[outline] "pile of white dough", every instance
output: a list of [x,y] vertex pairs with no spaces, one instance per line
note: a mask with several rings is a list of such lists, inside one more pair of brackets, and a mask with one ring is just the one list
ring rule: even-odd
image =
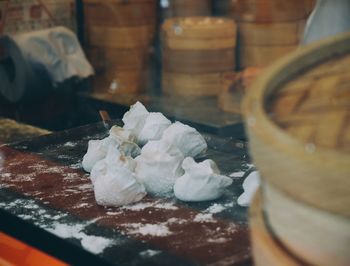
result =
[[126,205],[140,200],[148,193],[155,195],[166,196],[174,192],[177,198],[184,201],[200,201],[211,200],[221,197],[226,187],[232,184],[231,178],[222,175],[214,161],[208,159],[197,164],[193,158],[204,155],[207,149],[207,143],[201,134],[195,129],[179,122],[172,123],[162,114],[158,112],[148,112],[141,103],[137,101],[123,117],[124,128],[114,126],[110,129],[109,136],[101,140],[90,140],[87,152],[84,156],[82,164],[85,171],[90,172],[90,177],[94,187],[95,198],[98,204],[106,206],[117,206]]

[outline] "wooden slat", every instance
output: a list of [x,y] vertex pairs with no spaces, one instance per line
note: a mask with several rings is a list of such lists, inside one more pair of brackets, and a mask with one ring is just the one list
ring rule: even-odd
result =
[[330,111],[320,118],[317,126],[315,139],[315,143],[320,146],[330,148],[335,148],[342,148],[337,145],[340,141],[339,137],[342,135],[341,129],[344,129],[344,123],[346,122],[346,118],[348,113],[347,110],[340,110],[342,111],[335,112]]
[[289,22],[281,23],[238,23],[238,32],[239,40],[241,45],[254,45],[258,46],[281,45],[298,45],[301,39],[304,30],[305,24],[305,20],[298,21]]
[[240,46],[239,57],[239,64],[240,68],[244,68],[252,66],[261,66],[259,67],[268,66],[279,58],[291,52],[296,50],[297,46],[293,45],[288,46]]
[[306,18],[309,12],[309,4],[302,0],[285,1],[277,0],[233,0],[234,8],[234,14],[235,18],[239,21],[250,22],[264,22],[268,23],[275,22],[279,22],[294,21]]

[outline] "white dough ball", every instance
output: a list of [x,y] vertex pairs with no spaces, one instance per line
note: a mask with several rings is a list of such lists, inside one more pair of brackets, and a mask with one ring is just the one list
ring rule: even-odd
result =
[[84,155],[82,163],[83,169],[89,173],[95,164],[95,163],[101,160],[106,157],[107,151],[107,147],[104,142],[103,140],[91,140],[88,142],[88,146],[87,153]]
[[249,206],[256,192],[260,185],[260,177],[259,172],[255,171],[253,171],[246,177],[242,184],[244,191],[239,197],[237,200],[237,202],[240,206],[247,207]]
[[132,132],[133,135],[138,139],[140,133],[144,125],[145,125],[146,119],[148,117],[149,113],[142,103],[138,102],[135,103],[135,104],[131,106],[129,111],[125,113],[122,119],[124,123],[124,124],[123,128]]
[[146,194],[145,188],[141,184],[136,181],[135,176],[128,168],[124,167],[112,167],[108,169],[106,174],[102,176],[95,180],[94,185],[94,190],[96,202],[100,205],[107,206],[121,206],[133,203],[141,200]]
[[174,184],[177,178],[183,174],[183,170],[181,164],[184,158],[181,152],[174,146],[172,144],[165,141],[150,141],[142,148],[141,155],[135,158],[137,164],[135,173],[139,182],[143,184],[149,193],[163,196],[172,192]]
[[191,127],[180,122],[176,122],[169,126],[163,133],[162,140],[169,142],[176,146],[183,154],[184,157],[196,157],[205,153],[207,149],[207,144],[205,140],[201,134],[195,129]]
[[183,201],[188,201],[192,202],[213,200],[218,198],[222,196],[226,188],[232,184],[232,179],[226,176],[220,175],[220,171],[214,161],[208,159],[200,163],[196,163],[191,157],[188,157],[183,161],[182,166],[185,171],[185,174],[177,179],[174,186],[174,193],[177,198]]
[[164,131],[165,130],[171,125],[171,121],[166,118],[162,113],[156,112],[151,112],[147,117],[145,121],[145,123],[139,134],[138,139],[138,143],[141,145],[145,145],[148,141],[153,140],[157,140],[161,139],[162,136]]

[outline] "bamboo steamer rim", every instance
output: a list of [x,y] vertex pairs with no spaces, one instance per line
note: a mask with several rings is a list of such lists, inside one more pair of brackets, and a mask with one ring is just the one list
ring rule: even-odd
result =
[[102,0],[104,1],[98,0],[83,0],[83,3],[86,4],[102,4],[106,3],[113,4],[130,4],[147,3],[151,3],[156,1],[154,0]]
[[[301,142],[295,137],[286,132],[271,119],[266,112],[265,107],[265,102],[268,96],[291,77],[310,67],[321,62],[320,59],[325,60],[329,59],[335,54],[339,55],[342,54],[350,53],[350,33],[345,33],[307,46],[278,60],[275,63],[265,70],[264,74],[254,81],[245,98],[242,105],[245,119],[245,127],[256,135],[264,138],[264,142],[270,145],[271,149],[277,150],[295,158],[301,158],[314,167],[318,166],[322,168],[327,161],[327,169],[331,168],[337,169],[342,173],[350,173],[350,155],[336,150],[318,146],[313,150],[307,152],[305,148],[306,143]],[[296,198],[300,197],[300,191],[292,191],[288,189],[288,184],[283,186],[277,183],[275,179],[265,176],[268,181],[277,187],[282,191]],[[344,216],[350,217],[350,210],[343,208],[346,213],[323,206],[325,210]],[[318,207],[314,202],[307,202],[311,205]],[[286,69],[288,69],[289,73],[285,73]]]
[[173,37],[176,38],[192,38],[196,37],[203,38],[228,38],[236,36],[237,28],[236,24],[233,19],[221,17],[197,16],[192,16],[190,17],[177,17],[168,19],[164,22],[162,26],[162,30],[166,33],[166,37],[169,38]]
[[[350,234],[350,218],[327,212],[304,203],[284,193],[264,179],[261,185],[262,206],[265,216],[265,221],[266,225],[279,242],[290,252],[299,258],[311,265],[349,265],[350,257],[348,250],[348,245]],[[287,209],[288,213],[283,211]]]
[[251,235],[252,249],[255,265],[259,266],[263,266],[267,265],[272,266],[278,266],[282,265],[287,266],[295,266],[306,265],[305,263],[301,262],[299,258],[296,258],[293,254],[289,254],[287,250],[278,242],[270,232],[267,226],[264,218],[262,196],[262,192],[260,188],[255,194],[249,208],[249,222]]

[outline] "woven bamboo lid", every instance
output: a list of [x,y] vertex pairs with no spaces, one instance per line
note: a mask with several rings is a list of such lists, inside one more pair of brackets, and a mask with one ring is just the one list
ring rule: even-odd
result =
[[333,58],[316,66],[295,78],[287,83],[277,92],[268,99],[266,103],[266,107],[273,119],[279,126],[304,143],[326,148],[334,149],[340,152],[350,153],[350,53]]
[[186,17],[184,18],[174,18],[166,20],[163,25],[162,29],[166,34],[166,38],[183,38],[198,39],[196,38],[205,39],[213,39],[236,38],[236,26],[235,21],[231,19],[210,17]]
[[254,83],[247,96],[244,105],[246,125],[248,131],[252,156],[263,177],[276,188],[293,199],[323,210],[346,217],[350,217],[350,156],[349,152],[350,142],[350,39],[350,34],[346,33],[303,48],[292,54],[280,60],[272,66]]

